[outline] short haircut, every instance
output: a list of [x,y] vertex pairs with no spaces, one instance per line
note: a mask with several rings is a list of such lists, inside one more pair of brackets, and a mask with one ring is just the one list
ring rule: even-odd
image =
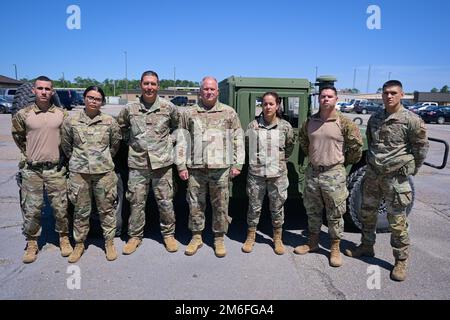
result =
[[37,80],[38,81],[42,81],[51,82],[53,88],[53,81],[49,78],[46,76],[40,76],[36,78],[34,84],[35,86]]
[[217,79],[211,76],[207,76],[203,78],[200,83],[200,88],[204,87],[203,86],[203,83],[208,79],[212,80],[216,82],[218,85],[218,83]]
[[403,88],[402,83],[398,80],[390,80],[386,82],[383,85],[382,90],[385,91],[383,90],[387,87],[397,86],[401,88],[403,91]]
[[102,98],[102,102],[105,103],[106,101],[105,94],[102,88],[98,86],[88,86],[90,87],[86,88],[83,94],[83,97],[86,98],[87,93],[91,91],[95,91],[101,94]]
[[159,77],[157,73],[153,71],[150,70],[148,71],[143,72],[142,77],[141,75],[141,80],[140,82],[142,83],[145,76],[153,76],[157,78],[158,84],[159,82]]
[[321,95],[323,90],[333,90],[336,96],[337,96],[337,90],[334,86],[330,85],[325,86],[321,87],[319,91],[319,95]]

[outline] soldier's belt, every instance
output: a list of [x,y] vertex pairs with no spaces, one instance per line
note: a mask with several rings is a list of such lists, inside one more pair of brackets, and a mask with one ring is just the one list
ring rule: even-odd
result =
[[310,163],[310,167],[316,172],[325,172],[330,170],[336,167],[344,165],[340,163],[328,166],[315,166]]
[[27,161],[27,167],[28,169],[37,170],[49,170],[54,168],[57,167],[57,166],[59,162],[35,162]]

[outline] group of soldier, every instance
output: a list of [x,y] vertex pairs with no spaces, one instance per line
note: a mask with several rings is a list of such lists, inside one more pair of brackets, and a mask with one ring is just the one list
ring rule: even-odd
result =
[[[244,132],[234,109],[218,101],[219,93],[217,79],[208,76],[202,79],[198,103],[181,111],[170,102],[158,96],[159,78],[155,71],[147,71],[142,74],[140,84],[142,93],[138,101],[127,104],[115,118],[100,111],[106,96],[99,86],[88,87],[84,93],[85,109],[71,115],[52,104],[53,86],[51,80],[43,75],[34,81],[35,102],[19,111],[12,119],[12,135],[21,152],[20,171],[22,176],[21,205],[24,220],[23,231],[27,241],[23,262],[30,263],[36,261],[38,250],[37,240],[41,232],[40,217],[43,204],[43,190],[47,192],[56,220],[55,230],[59,235],[61,254],[72,263],[79,261],[85,249],[84,243],[89,231],[92,197],[96,204],[105,241],[106,258],[110,261],[118,258],[114,243],[116,227],[117,182],[113,160],[122,140],[128,145],[128,160],[129,173],[126,197],[130,203],[128,230],[129,238],[121,253],[131,255],[141,245],[144,233],[146,200],[151,185],[159,211],[160,225],[165,247],[170,253],[178,250],[175,229],[173,166],[177,169],[179,178],[188,182],[189,226],[192,237],[185,250],[186,255],[194,255],[202,245],[202,233],[205,227],[206,198],[209,193],[212,210],[212,230],[214,234],[214,250],[217,257],[224,257],[226,253],[224,237],[231,221],[228,211],[230,181],[241,173],[247,151],[249,162],[246,191],[249,198],[247,216],[247,236],[241,250],[249,254],[253,249],[264,198],[267,192],[273,228],[274,253],[285,254],[282,236],[284,209],[289,184],[286,163],[294,148],[294,129],[282,116],[281,100],[276,92],[266,92],[262,99],[262,113],[253,120]],[[403,97],[402,83],[392,80],[382,86],[385,109],[371,116],[367,128],[368,147],[366,175],[364,179],[361,212],[362,232],[361,245],[344,251],[350,257],[373,256],[378,208],[382,199],[386,201],[395,264],[391,274],[392,280],[405,280],[409,248],[409,240],[406,210],[412,198],[408,177],[417,173],[425,158],[428,148],[425,125],[417,116],[403,108],[399,100]],[[363,142],[358,126],[336,111],[337,91],[333,86],[324,86],[319,93],[320,110],[305,122],[299,131],[299,143],[308,160],[303,198],[308,217],[308,242],[295,248],[294,253],[301,254],[319,251],[319,235],[322,224],[322,211],[326,211],[330,241],[330,266],[337,267],[342,265],[340,242],[343,235],[343,219],[348,195],[346,165],[357,163],[361,159]],[[74,206],[73,227],[74,249],[69,239],[68,198]],[[68,165],[60,159],[68,159]]]

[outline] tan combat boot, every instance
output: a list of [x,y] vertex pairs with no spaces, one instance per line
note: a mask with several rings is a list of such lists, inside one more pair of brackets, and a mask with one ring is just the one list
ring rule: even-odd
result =
[[78,261],[81,257],[84,252],[84,243],[82,242],[78,242],[80,243],[76,243],[74,250],[73,250],[68,259],[69,264],[70,263],[74,263]]
[[121,252],[125,255],[128,255],[134,253],[139,246],[141,245],[142,241],[141,239],[136,237],[131,237],[123,248],[123,252]]
[[117,253],[116,249],[114,245],[114,240],[110,239],[112,240],[106,240],[105,243],[106,259],[109,261],[113,261],[117,259]]
[[330,257],[330,266],[335,267],[339,267],[343,265],[342,258],[340,252],[340,240],[338,239],[334,239],[336,240],[331,240]]
[[319,233],[310,233],[308,239],[308,243],[304,245],[297,246],[293,251],[297,254],[303,255],[307,253],[310,253],[319,251]]
[[27,240],[27,244],[26,251],[23,257],[23,263],[30,263],[34,262],[37,258],[38,248],[37,241],[35,240]]
[[224,243],[224,238],[223,234],[217,234],[219,235],[215,235],[214,242],[215,251],[215,255],[220,258],[225,257],[226,253],[226,249]]
[[283,244],[282,241],[282,228],[275,228],[274,227],[273,232],[274,251],[274,252],[279,255],[283,255],[285,253],[285,249]]
[[255,243],[256,232],[256,228],[248,228],[246,241],[245,242],[242,248],[242,251],[246,253],[250,253],[252,250]]
[[399,281],[404,281],[406,278],[407,264],[407,260],[397,260],[396,258],[395,264],[390,276],[392,280]]
[[201,248],[203,244],[202,239],[201,232],[193,232],[193,236],[190,242],[186,248],[185,253],[186,255],[191,256],[195,254],[199,248]]
[[362,257],[360,256],[374,257],[375,255],[374,251],[374,247],[375,246],[371,245],[360,244],[360,245],[353,249],[346,249],[344,252],[345,255],[351,257]]
[[170,252],[176,252],[178,249],[177,241],[175,239],[173,235],[167,235],[169,236],[164,236],[163,241],[164,239],[165,246],[167,251]]
[[70,243],[69,239],[68,234],[61,233],[59,239],[61,254],[63,257],[67,257],[72,253],[73,249]]

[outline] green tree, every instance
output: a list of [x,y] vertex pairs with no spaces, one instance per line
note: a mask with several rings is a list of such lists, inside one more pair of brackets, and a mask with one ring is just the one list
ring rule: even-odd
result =
[[434,87],[435,88],[432,88],[430,92],[435,93],[440,91],[438,89]]
[[442,93],[446,93],[450,92],[449,89],[448,85],[444,85],[441,89],[440,92]]

